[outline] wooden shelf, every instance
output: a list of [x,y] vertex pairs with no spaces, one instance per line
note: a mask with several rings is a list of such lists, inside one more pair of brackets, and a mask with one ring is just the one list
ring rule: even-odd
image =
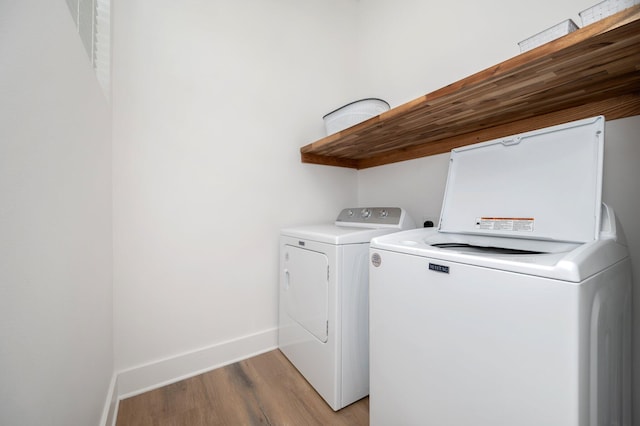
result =
[[640,5],[628,9],[426,95],[335,134],[326,137],[301,148],[302,162],[360,169],[447,152],[454,148],[601,114],[611,120],[640,114]]

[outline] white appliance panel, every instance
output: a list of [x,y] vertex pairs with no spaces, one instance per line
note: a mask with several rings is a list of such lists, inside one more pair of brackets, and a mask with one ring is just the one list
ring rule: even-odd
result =
[[612,210],[601,202],[604,117],[597,117],[452,150],[439,230],[412,230],[373,238],[370,245],[370,421],[373,426],[390,424],[466,426],[583,426],[608,425],[631,426],[631,272],[626,242]]
[[[382,259],[379,267],[372,266],[370,277],[370,336],[371,348],[370,417],[372,425],[405,424],[434,424],[452,426],[475,425],[502,425],[537,426],[542,425],[575,426],[588,424],[589,410],[597,410],[604,419],[625,418],[622,401],[630,396],[622,389],[628,385],[628,365],[622,368],[618,362],[626,349],[615,322],[602,316],[601,302],[613,311],[620,305],[620,300],[629,297],[630,279],[625,261],[579,284],[372,248]],[[606,362],[616,378],[604,380],[599,374],[601,369],[592,364]],[[598,351],[606,361],[589,358],[590,346],[603,347]],[[597,302],[607,286],[612,289],[614,296],[605,301]],[[627,311],[618,313],[619,320],[630,321],[630,305]],[[448,273],[431,270],[429,264],[437,265],[448,269]],[[606,424],[631,425],[623,422]]]
[[[286,298],[286,279],[285,270],[289,269],[288,265],[291,261],[291,256],[287,259],[287,255],[291,247],[297,250],[300,239],[281,235],[280,248],[280,301],[279,314],[278,345],[280,349],[313,387],[332,407],[337,406],[339,399],[339,355],[341,351],[341,341],[337,335],[336,325],[339,315],[338,298],[335,274],[340,272],[341,267],[339,263],[341,246],[306,240],[302,241],[306,249],[326,255],[330,269],[330,274],[328,284],[328,335],[325,343],[320,340],[291,316],[288,312],[296,309],[286,305],[293,300]],[[321,274],[326,278],[326,270]]]
[[387,234],[393,231],[388,228],[368,228],[348,226],[336,226],[332,224],[319,224],[317,225],[310,225],[299,228],[288,228],[281,230],[281,235],[302,239],[337,245],[367,243],[374,237]]
[[444,200],[441,214],[440,231],[446,232],[585,242],[597,239],[600,228],[600,216],[604,130],[604,117],[596,117],[452,150]]
[[343,267],[338,278],[341,296],[341,321],[339,325],[342,344],[341,357],[342,361],[341,372],[341,386],[342,392],[341,401],[342,407],[369,394],[369,287],[368,244],[342,246],[341,254]]
[[413,222],[403,209],[392,207],[344,208],[334,224],[321,224],[282,229],[280,237],[280,266],[278,347],[329,405],[334,410],[338,410],[368,395],[369,391],[369,305],[368,281],[369,273],[368,259],[370,238],[413,227]]
[[632,333],[631,329],[632,301],[631,291],[632,281],[629,258],[595,277],[591,292],[587,298],[591,302],[591,306],[584,309],[588,313],[583,320],[584,329],[588,330],[588,341],[583,349],[589,356],[588,386],[589,392],[589,417],[591,424],[632,426],[631,375],[632,362],[631,355]]
[[322,342],[327,342],[328,335],[329,262],[326,254],[294,246],[287,245],[285,249],[284,280],[283,292],[285,308],[289,316]]
[[[334,245],[284,236],[281,239],[281,260],[280,311],[278,344],[280,349],[314,388],[333,409],[337,410],[368,395],[369,390],[368,281],[369,274],[368,261],[369,243]],[[327,337],[324,341],[313,334],[294,317],[305,317],[303,312],[291,314],[303,305],[289,296],[287,286],[287,271],[291,271],[291,264],[299,262],[298,255],[302,250],[325,254],[328,261],[329,273],[328,282]],[[320,261],[314,274],[320,274],[322,266]],[[311,310],[319,307],[310,299]],[[305,250],[295,246],[300,242],[304,243]],[[326,267],[321,274],[326,280]],[[305,267],[310,275],[313,268]],[[310,291],[306,296],[312,296]]]

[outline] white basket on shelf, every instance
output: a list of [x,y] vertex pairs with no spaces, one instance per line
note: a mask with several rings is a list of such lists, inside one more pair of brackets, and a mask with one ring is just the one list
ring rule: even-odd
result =
[[605,0],[579,13],[583,26],[588,25],[635,5],[640,4],[640,0]]
[[525,52],[539,46],[566,35],[578,29],[578,27],[573,20],[568,19],[537,34],[526,39],[518,43],[521,52]]
[[349,103],[327,114],[323,118],[327,135],[333,134],[380,114],[390,109],[389,104],[384,100],[376,98],[368,98]]

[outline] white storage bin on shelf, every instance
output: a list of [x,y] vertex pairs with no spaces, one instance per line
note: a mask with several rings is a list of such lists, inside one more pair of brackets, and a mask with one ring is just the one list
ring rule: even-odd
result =
[[518,43],[521,52],[525,52],[563,36],[568,34],[578,29],[578,27],[572,19],[568,19],[535,35],[528,38]]
[[583,26],[591,24],[597,21],[621,11],[630,7],[640,4],[640,0],[605,0],[579,13]]
[[323,118],[327,135],[333,134],[380,114],[390,109],[389,104],[384,100],[376,98],[367,98],[350,103],[339,108],[327,114]]

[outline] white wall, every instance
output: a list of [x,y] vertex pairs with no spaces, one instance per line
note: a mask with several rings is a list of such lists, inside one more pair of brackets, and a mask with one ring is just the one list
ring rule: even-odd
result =
[[444,1],[400,0],[391,2],[387,0],[359,0],[357,37],[358,41],[357,50],[359,71],[354,79],[359,95],[372,96],[373,92],[387,101],[394,107],[457,81],[519,54],[518,42],[569,18],[580,24],[579,12],[598,2],[591,0],[538,0],[534,3],[530,2],[501,0],[476,1],[472,0],[460,0],[454,3]]
[[[591,0],[556,1],[542,0],[524,8],[520,2],[501,1],[479,2],[464,0],[455,4],[405,0],[390,2],[379,0],[360,0],[359,47],[362,79],[360,93],[376,92],[395,106],[454,82],[518,54],[517,42],[570,17],[579,24],[578,12],[594,4]],[[405,207],[418,222],[439,217],[448,165],[448,153],[435,156],[363,170],[358,173],[359,203],[363,205],[395,204]],[[637,219],[640,207],[637,185],[640,180],[640,140],[640,116],[606,123],[606,131],[603,200],[613,208],[620,220],[628,240],[635,279],[634,306],[640,306],[640,292],[638,284],[640,275],[640,223]],[[634,320],[634,418],[640,419],[640,315],[637,311]]]
[[113,370],[112,334],[110,117],[109,112],[64,1],[38,0],[0,1],[0,421],[1,425],[94,425],[99,423]]
[[293,0],[203,1],[135,0],[115,2],[113,13],[114,254],[115,348],[117,370],[123,370],[277,327],[278,233],[283,226],[332,220],[340,209],[357,201],[357,179],[355,170],[300,164],[299,147],[323,136],[322,116],[353,96],[351,85],[355,2],[340,0],[304,2]]

